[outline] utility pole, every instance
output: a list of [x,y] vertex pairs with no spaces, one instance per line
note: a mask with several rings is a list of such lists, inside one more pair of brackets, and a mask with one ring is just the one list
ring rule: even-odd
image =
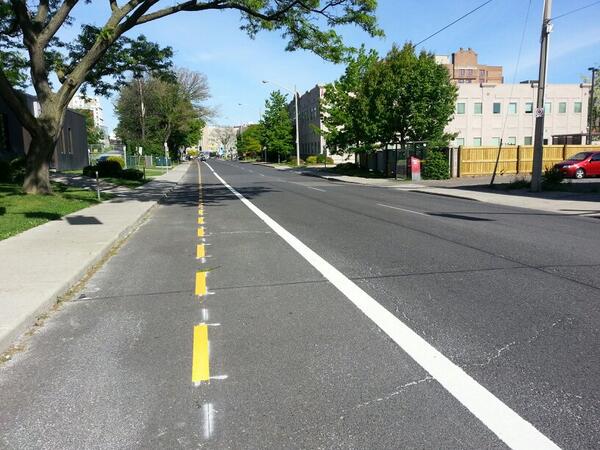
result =
[[592,144],[593,135],[592,137],[594,122],[594,101],[595,79],[595,73],[600,69],[593,67],[587,68],[592,72],[592,76],[590,96],[590,101],[588,111],[588,131],[587,144],[590,145]]
[[533,163],[531,186],[531,192],[539,192],[541,189],[541,181],[543,161],[543,145],[544,123],[544,100],[547,66],[547,57],[549,42],[549,35],[552,30],[551,17],[552,0],[545,0],[541,36],[541,44],[537,101],[535,114],[536,116],[535,125]]

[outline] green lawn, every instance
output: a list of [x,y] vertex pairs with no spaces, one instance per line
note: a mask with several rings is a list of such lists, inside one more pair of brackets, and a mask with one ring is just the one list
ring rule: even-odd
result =
[[[51,220],[58,220],[63,216],[98,203],[95,192],[85,189],[69,187],[63,184],[53,183],[54,195],[23,195],[20,185],[0,183],[0,241],[42,224]],[[103,194],[103,200],[111,197]]]

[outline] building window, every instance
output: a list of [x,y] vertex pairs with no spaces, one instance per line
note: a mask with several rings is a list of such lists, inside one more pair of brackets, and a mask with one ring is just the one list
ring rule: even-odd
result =
[[459,73],[461,77],[465,77],[465,69],[461,69],[460,68]]
[[481,137],[477,137],[473,138],[473,146],[478,147],[480,147],[482,145],[482,141]]
[[509,145],[516,145],[516,137],[514,136],[509,136],[506,141],[506,144]]
[[581,113],[582,111],[582,102],[574,102],[574,113]]
[[551,114],[552,108],[552,103],[550,102],[546,102],[544,106],[544,114],[546,115]]
[[531,145],[533,144],[533,140],[532,136],[525,136],[524,139],[524,145]]
[[486,71],[484,70],[480,70],[479,72],[480,78],[485,79],[486,73]]
[[456,106],[456,113],[459,114],[465,114],[465,103],[457,103]]
[[68,153],[73,154],[73,136],[72,129],[70,128],[68,128]]
[[517,112],[517,103],[515,102],[510,102],[508,106],[508,113],[511,114],[516,114]]
[[481,102],[478,102],[474,103],[474,114],[482,114],[482,104]]
[[493,114],[500,114],[501,112],[501,103],[497,102],[494,102],[493,105]]
[[566,102],[559,102],[559,110],[558,112],[562,114],[566,113],[567,107],[567,106]]
[[464,138],[456,138],[455,140],[455,144],[458,146],[464,146]]
[[525,103],[525,112],[526,114],[530,114],[533,113],[533,104],[532,102],[529,102]]
[[499,147],[500,143],[500,138],[498,137],[492,137],[491,142],[493,147]]

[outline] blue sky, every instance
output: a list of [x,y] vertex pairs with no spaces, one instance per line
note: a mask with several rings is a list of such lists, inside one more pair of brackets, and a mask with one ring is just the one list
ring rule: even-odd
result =
[[[220,111],[214,122],[221,124],[237,124],[257,121],[269,91],[276,87],[261,83],[264,79],[304,92],[316,84],[334,81],[343,71],[343,66],[328,63],[308,52],[285,52],[285,43],[277,33],[262,32],[252,41],[239,28],[239,15],[233,12],[203,12],[199,13],[183,13],[134,29],[134,34],[143,33],[151,40],[173,47],[175,65],[206,73],[213,96],[209,103]],[[480,63],[504,66],[505,82],[511,82],[515,74],[519,45],[524,28],[525,38],[516,80],[536,79],[539,54],[539,38],[543,0],[532,0],[526,29],[525,22],[529,0],[496,0],[420,46],[437,54],[449,54],[461,47],[471,47],[478,53]],[[378,21],[386,34],[386,38],[372,38],[357,28],[349,27],[340,30],[348,43],[357,46],[363,43],[384,55],[394,43],[417,42],[483,2],[483,0],[379,0]],[[552,83],[578,83],[591,65],[600,65],[600,4],[555,21],[550,46],[548,81]],[[94,6],[82,5],[75,10],[76,20],[99,24],[106,13],[106,2],[94,2]],[[554,0],[552,17],[589,4],[593,0]],[[111,99],[103,99],[106,123],[111,129],[116,125]]]

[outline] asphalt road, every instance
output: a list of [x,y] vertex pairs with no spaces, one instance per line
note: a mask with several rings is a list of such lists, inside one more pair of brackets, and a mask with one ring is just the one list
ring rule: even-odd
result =
[[[30,338],[28,349],[0,368],[0,447],[15,448],[503,448],[510,442],[529,449],[527,438],[537,436],[564,448],[600,448],[599,359],[600,242],[597,219],[566,216],[396,190],[337,183],[253,165],[210,160],[201,170],[202,191],[195,165],[174,192],[89,282]],[[207,335],[208,358],[203,359],[202,338],[195,335],[199,323]],[[196,296],[204,287],[196,272],[205,272],[207,295]],[[393,336],[404,325],[417,335]],[[253,212],[233,191],[253,203]],[[423,366],[439,368],[434,377]],[[194,383],[199,373],[210,379]],[[207,257],[198,259],[200,244]]]

